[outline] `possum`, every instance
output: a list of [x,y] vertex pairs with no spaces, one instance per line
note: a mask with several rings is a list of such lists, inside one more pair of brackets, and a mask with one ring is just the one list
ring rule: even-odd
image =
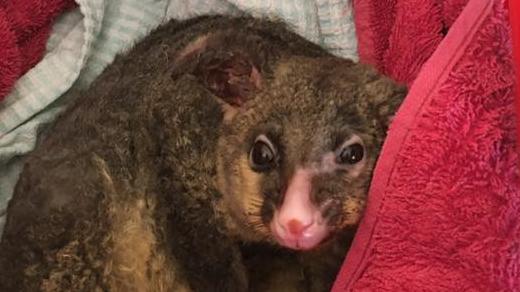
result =
[[68,93],[69,106],[41,136],[37,147],[28,156],[8,208],[5,229],[0,242],[0,291],[327,291],[332,285],[364,209],[372,172],[391,119],[405,95],[406,89],[368,66],[335,56],[295,33],[280,21],[253,17],[212,15],[165,23],[127,52],[118,56],[85,91]]

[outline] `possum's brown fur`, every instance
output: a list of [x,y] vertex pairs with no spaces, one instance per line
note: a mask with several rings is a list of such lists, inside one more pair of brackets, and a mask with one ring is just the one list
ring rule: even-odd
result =
[[[386,129],[386,119],[396,110],[404,91],[372,70],[332,56],[320,47],[301,38],[280,23],[248,17],[204,16],[181,22],[173,21],[155,31],[107,68],[86,92],[69,96],[73,103],[48,131],[35,150],[29,155],[9,206],[6,225],[0,246],[0,291],[247,291],[303,289],[322,291],[330,287],[347,248],[351,234],[340,231],[357,223],[363,206],[372,168]],[[338,235],[319,249],[302,254],[275,247],[266,227],[247,214],[259,213],[261,177],[250,170],[242,152],[247,133],[266,113],[293,106],[310,117],[316,117],[327,110],[311,92],[298,96],[300,105],[281,97],[296,93],[292,85],[305,84],[313,74],[322,76],[319,87],[332,97],[339,90],[361,98],[348,106],[362,120],[352,121],[352,128],[363,130],[372,154],[362,180],[342,179],[342,184],[350,184],[355,191],[351,197],[337,197],[345,214],[336,224]],[[251,73],[252,82],[238,83],[236,88],[214,86],[207,68],[228,61],[231,55],[237,63],[249,59],[261,76],[261,80]],[[330,186],[330,191],[343,191],[343,186],[338,184]],[[344,88],[333,88],[345,77]],[[294,144],[302,139],[294,134]],[[322,78],[328,69],[330,78]]]

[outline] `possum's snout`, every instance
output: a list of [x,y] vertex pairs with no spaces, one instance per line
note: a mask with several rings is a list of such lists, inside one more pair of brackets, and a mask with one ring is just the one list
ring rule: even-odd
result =
[[322,211],[313,204],[310,197],[312,187],[310,183],[312,174],[309,170],[301,169],[296,172],[289,185],[286,191],[283,202],[280,208],[274,212],[274,215],[270,225],[271,232],[280,245],[288,247],[288,248],[306,250],[311,249],[317,246],[327,237],[330,232],[326,221],[322,215]]

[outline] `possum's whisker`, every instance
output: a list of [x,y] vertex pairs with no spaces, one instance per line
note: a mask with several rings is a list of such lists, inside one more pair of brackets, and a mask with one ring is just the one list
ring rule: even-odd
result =
[[261,207],[263,204],[264,203],[262,199],[255,198],[251,198],[248,203],[250,205],[258,207]]
[[249,199],[252,201],[260,202],[260,203],[264,201],[263,199],[255,196],[254,196]]
[[249,204],[247,208],[249,210],[257,210],[262,208],[262,205],[250,204]]
[[268,229],[265,228],[265,226],[253,226],[249,225],[248,227],[262,237],[267,238],[269,237],[265,234],[268,233]]
[[260,208],[249,206],[246,210],[249,215],[260,216],[259,210]]
[[266,225],[264,224],[265,223],[259,220],[254,220],[249,222],[251,222],[251,224],[249,225],[261,227],[266,227]]
[[248,225],[253,226],[260,226],[265,227],[265,224],[263,222],[256,220],[252,220],[254,221],[250,221],[249,220]]

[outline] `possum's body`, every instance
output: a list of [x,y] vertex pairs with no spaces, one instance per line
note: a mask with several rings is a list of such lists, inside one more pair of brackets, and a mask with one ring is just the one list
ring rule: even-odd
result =
[[[279,85],[279,75],[300,64],[292,56],[306,60],[325,58],[333,61],[338,59],[286,29],[283,25],[263,20],[215,16],[198,18],[178,23],[172,22],[155,31],[126,55],[120,57],[91,85],[57,121],[28,159],[9,205],[7,220],[0,247],[0,291],[244,291],[248,288],[262,290],[262,285],[269,282],[272,288],[281,282],[271,272],[280,266],[278,252],[285,253],[292,269],[280,268],[282,272],[295,276],[285,284],[302,289],[324,290],[330,287],[347,248],[348,236],[344,232],[323,244],[323,248],[308,252],[286,252],[274,246],[272,268],[268,269],[270,246],[276,242],[269,234],[268,228],[254,227],[256,221],[249,222],[244,208],[256,205],[255,193],[260,186],[257,178],[231,165],[245,167],[237,149],[245,148],[246,140],[239,135],[249,122],[238,117],[253,117],[257,104],[277,102],[284,108],[283,100],[253,94],[258,87],[262,93]],[[361,190],[351,202],[349,212],[360,212],[375,155],[384,135],[383,127],[371,124],[365,143],[374,149],[366,168],[358,170],[368,174],[356,186]],[[396,96],[385,114],[361,104],[352,107],[362,111],[363,123],[374,122],[367,115],[388,116],[398,104]],[[240,109],[224,128],[229,111],[223,111],[222,100]],[[230,70],[241,71],[222,84],[212,74],[226,74]],[[265,256],[254,258],[256,248],[242,242],[260,242]],[[356,214],[341,223],[341,230],[356,223],[360,215]],[[358,68],[361,78],[378,79],[379,75]],[[392,95],[393,85],[385,80],[381,94]],[[264,221],[272,215],[266,200],[261,213]],[[315,253],[320,260],[328,257],[322,265],[311,257]],[[326,110],[318,105],[308,114]],[[231,196],[231,187],[244,196]],[[242,66],[256,68],[243,73]],[[309,97],[302,96],[302,103],[309,102]],[[279,66],[280,60],[288,60],[284,66]],[[242,75],[251,82],[243,83]],[[239,65],[227,65],[228,61]]]

